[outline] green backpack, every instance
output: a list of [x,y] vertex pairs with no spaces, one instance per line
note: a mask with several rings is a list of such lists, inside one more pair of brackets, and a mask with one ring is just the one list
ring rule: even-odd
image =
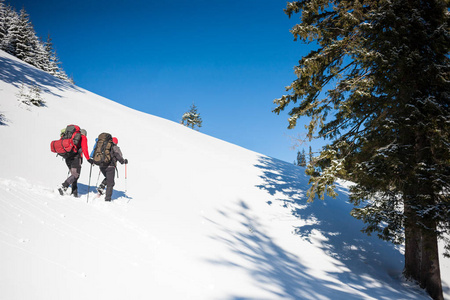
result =
[[72,157],[76,155],[79,149],[81,138],[80,127],[76,125],[69,125],[61,131],[60,139],[51,142],[51,151],[56,153],[64,158],[68,158]]
[[98,137],[96,144],[94,147],[93,153],[92,157],[94,164],[101,166],[105,166],[109,165],[112,159],[111,153],[113,144],[112,137],[109,133],[101,133]]

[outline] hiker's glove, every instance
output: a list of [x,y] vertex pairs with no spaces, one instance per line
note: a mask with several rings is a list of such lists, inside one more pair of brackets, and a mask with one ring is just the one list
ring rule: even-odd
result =
[[124,159],[124,164],[128,164],[128,160],[126,159]]
[[88,161],[90,164],[93,164],[94,162],[92,158],[89,158]]

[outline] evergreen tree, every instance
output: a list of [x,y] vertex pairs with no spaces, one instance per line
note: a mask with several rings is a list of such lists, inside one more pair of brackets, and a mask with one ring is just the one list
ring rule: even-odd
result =
[[19,17],[18,15],[11,6],[5,6],[2,14],[0,14],[0,26],[3,37],[0,41],[0,45],[1,49],[9,53],[10,54],[15,55],[15,40],[17,36],[18,32],[17,25]]
[[47,62],[48,60],[48,64],[46,70],[46,71],[52,75],[57,75],[60,68],[60,64],[61,64],[54,50],[52,40],[50,36],[50,34],[48,34],[46,42],[44,43],[44,47],[46,58]]
[[[59,66],[58,69],[57,74],[54,76],[56,77],[67,82],[72,83],[73,83],[73,79],[68,76],[61,66]],[[56,51],[55,54],[56,56]]]
[[52,40],[50,36],[49,34],[45,43],[44,42],[44,47],[46,58],[48,62],[47,69],[46,71],[52,75],[63,80],[68,82],[73,83],[73,79],[69,78],[61,66],[61,63],[53,46]]
[[45,102],[42,97],[41,94],[42,91],[39,86],[35,85],[31,86],[25,86],[23,83],[17,95],[19,101],[27,105],[34,105],[39,107],[44,106],[45,106]]
[[0,49],[4,49],[1,46],[6,37],[7,33],[6,24],[6,7],[4,4],[4,0],[0,0]]
[[29,17],[24,8],[18,14],[9,6],[5,7],[3,0],[0,0],[0,49],[1,49],[36,67],[49,73],[56,77],[68,82],[73,83],[73,79],[69,78],[63,69],[54,49],[49,35],[45,44],[37,36]]
[[297,154],[297,160],[295,164],[298,166],[305,167],[306,167],[307,163],[306,158],[306,154],[304,149],[301,150],[303,151],[298,151]]
[[183,114],[182,119],[180,123],[184,125],[193,129],[196,125],[198,128],[202,127],[202,120],[199,113],[198,114],[197,108],[194,103],[192,105],[189,111]]
[[38,68],[46,72],[48,72],[50,65],[50,60],[48,59],[48,55],[45,48],[45,43],[43,43],[40,39],[36,37],[37,41],[35,48],[35,62],[32,64],[34,65]]
[[[326,166],[319,171],[310,163],[308,170],[311,186],[308,194],[311,200],[325,194],[335,196],[334,182],[339,173],[346,173],[357,181],[351,189],[351,200],[355,205],[351,215],[365,222],[364,233],[377,233],[380,238],[397,243],[405,243],[405,276],[418,282],[435,299],[443,299],[440,275],[437,240],[450,233],[450,98],[450,64],[448,56],[450,45],[448,1],[440,0],[356,0],[303,0],[289,3],[284,11],[290,16],[299,12],[301,22],[290,30],[295,38],[306,42],[317,41],[317,48],[301,59],[295,70],[298,77],[287,89],[292,93],[275,100],[277,107],[274,111],[279,114],[291,103],[299,103],[290,111],[289,128],[295,127],[297,119],[303,116],[310,117],[309,137],[330,138],[330,144],[315,158],[317,165]],[[446,249],[450,250],[450,242],[445,239]]]
[[15,35],[13,38],[13,44],[15,56],[23,61],[24,61],[33,65],[36,65],[37,57],[36,57],[38,42],[36,35],[29,19],[29,16],[23,7],[20,12],[19,17],[14,25],[15,27],[13,32]]

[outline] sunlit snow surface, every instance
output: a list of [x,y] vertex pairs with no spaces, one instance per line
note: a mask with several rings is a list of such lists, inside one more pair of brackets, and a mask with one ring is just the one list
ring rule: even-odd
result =
[[[58,80],[4,53],[0,52],[0,213],[0,298],[8,300],[93,299],[404,299],[428,299],[425,292],[401,278],[403,263],[402,249],[361,233],[362,224],[349,215],[352,206],[347,202],[346,185],[339,185],[339,198],[306,204],[307,178],[302,168],[256,153],[200,133],[173,122],[133,110],[80,88]],[[103,179],[98,168],[84,162],[79,185],[80,198],[61,196],[54,190],[67,177],[67,168],[62,160],[50,152],[50,142],[58,137],[60,130],[68,124],[77,124],[87,130],[90,148],[99,133],[108,132],[117,137],[123,154],[129,161],[125,176],[125,167],[119,164],[112,203],[95,197],[95,186]],[[28,106],[18,101],[17,94],[22,84],[40,86],[46,106],[41,108]],[[450,299],[450,260],[441,258],[441,270],[446,299]],[[170,105],[170,96],[165,101]]]

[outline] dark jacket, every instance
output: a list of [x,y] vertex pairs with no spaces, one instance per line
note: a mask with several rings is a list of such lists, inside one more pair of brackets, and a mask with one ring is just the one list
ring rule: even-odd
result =
[[124,159],[121,151],[119,147],[115,144],[113,144],[113,146],[111,148],[111,164],[110,162],[109,166],[116,166],[118,160],[121,164],[124,164]]

